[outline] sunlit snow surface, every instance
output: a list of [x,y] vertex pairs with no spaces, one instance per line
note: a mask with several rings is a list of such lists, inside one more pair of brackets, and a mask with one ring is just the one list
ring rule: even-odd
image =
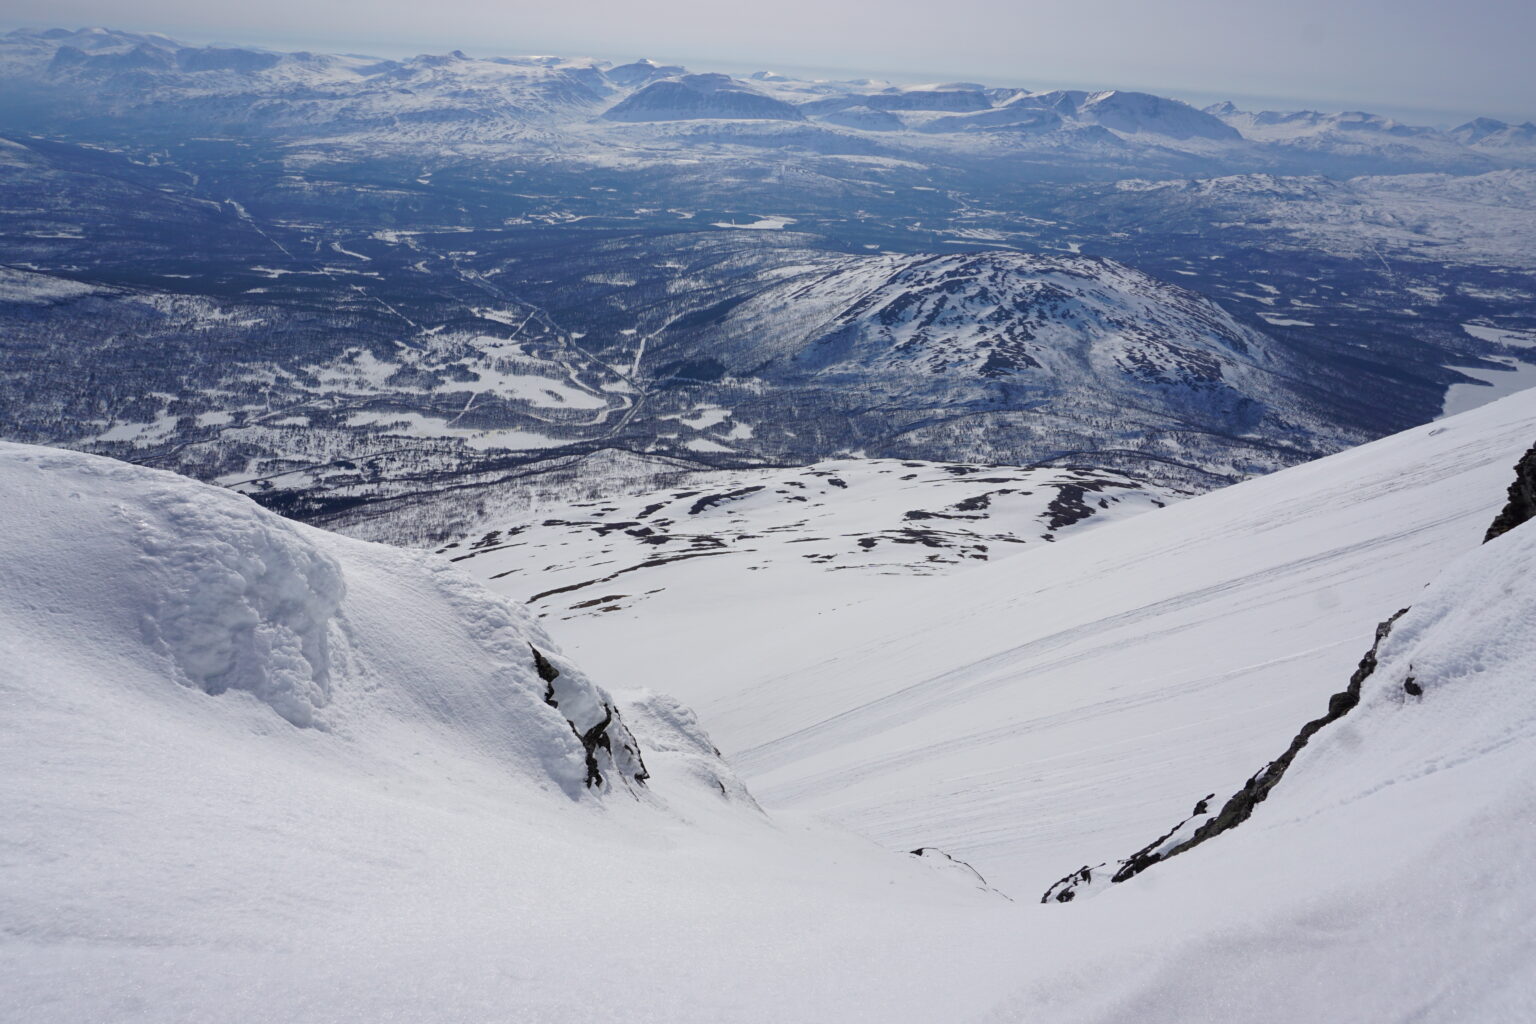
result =
[[[1448,421],[935,580],[921,592],[835,611],[835,593],[807,593],[804,628],[761,636],[612,634],[605,664],[587,638],[562,637],[606,686],[653,682],[706,704],[703,721],[753,782],[771,817],[699,774],[708,757],[685,711],[653,697],[631,715],[655,778],[595,795],[566,783],[554,716],[514,650],[541,632],[529,618],[416,557],[291,526],[222,491],[84,456],[9,445],[0,460],[7,584],[0,595],[1,984],[8,1012],[26,1021],[590,1020],[598,1006],[635,1021],[857,1021],[1524,1020],[1533,1011],[1536,890],[1521,869],[1532,841],[1535,723],[1527,693],[1536,643],[1536,535],[1528,525],[1479,548],[1517,457],[1536,437],[1536,400],[1518,395]],[[1347,679],[1377,620],[1408,604],[1355,713],[1313,740],[1271,798],[1237,831],[1082,904],[1039,905],[1043,887],[1077,865],[1127,853],[1273,756]],[[782,813],[787,804],[827,810],[886,841],[911,834],[968,857],[1013,904],[926,863]],[[689,647],[737,644],[735,678],[700,676]],[[314,720],[296,725],[272,693],[300,693]],[[203,692],[211,678],[292,682]],[[233,638],[245,673],[230,677],[219,637]],[[731,603],[723,588],[698,602]]]

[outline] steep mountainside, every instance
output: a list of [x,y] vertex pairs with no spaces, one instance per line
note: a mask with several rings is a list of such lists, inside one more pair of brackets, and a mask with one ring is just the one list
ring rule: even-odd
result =
[[[1528,391],[1442,422],[1019,553],[881,596],[833,574],[815,588],[800,587],[761,631],[710,603],[714,579],[687,604],[680,580],[671,592],[665,634],[621,613],[579,617],[560,624],[567,643],[589,664],[606,669],[663,664],[680,637],[690,637],[689,672],[672,687],[706,716],[715,737],[765,803],[828,814],[899,849],[934,844],[965,858],[1005,891],[1036,896],[1069,869],[1122,857],[1185,816],[1200,796],[1233,792],[1343,685],[1370,644],[1373,625],[1412,602],[1422,585],[1453,557],[1476,546],[1505,497],[1512,466],[1536,436],[1536,392]],[[524,584],[508,576],[488,583],[521,594]]]
[[[181,1021],[375,1020],[401,1013],[444,1023],[488,1012],[570,1021],[590,1016],[591,1001],[640,1003],[634,1019],[765,1019],[788,1004],[803,1018],[875,1001],[891,1010],[922,993],[890,972],[891,998],[859,985],[845,998],[837,956],[872,922],[929,906],[943,931],[1003,900],[950,871],[817,826],[765,818],[686,707],[652,692],[613,693],[590,682],[527,613],[423,555],[352,541],[286,521],[225,490],[97,457],[31,446],[0,445],[0,496],[7,512],[0,619],[0,795],[7,868],[0,882],[0,979],[10,1010],[33,1022],[73,1019]],[[789,946],[807,996],[785,999],[777,973],[750,967],[762,943]],[[799,935],[807,919],[782,898],[817,891],[825,941]],[[671,973],[691,961],[711,995]],[[567,971],[576,962],[600,968],[574,987]]]
[[[835,592],[801,590],[807,621],[752,641],[681,620],[623,657],[622,676],[718,690],[797,659],[811,659],[743,692],[725,734],[800,725],[745,758],[779,800],[811,804],[817,776],[846,801],[884,792],[874,826],[888,850],[752,801],[685,707],[650,693],[618,695],[591,685],[522,611],[423,559],[285,523],[231,493],[92,456],[11,445],[0,454],[0,490],[11,513],[0,546],[14,585],[0,592],[0,784],[7,869],[0,877],[0,980],[11,1008],[28,1021],[372,1021],[402,1016],[432,1024],[508,1015],[560,1022],[590,1020],[595,1002],[640,1021],[1031,1021],[1266,1021],[1308,1019],[1522,1020],[1536,1003],[1536,887],[1518,870],[1530,842],[1536,726],[1525,699],[1536,641],[1536,534],[1523,522],[1479,549],[1477,542],[1536,426],[1533,402],[1508,399],[1440,424],[1061,541],[891,599],[838,610]],[[1414,608],[1395,621],[1348,717],[1318,731],[1242,827],[1087,901],[1037,903],[1044,862],[1116,848],[1181,798],[1219,788],[1294,731],[1370,639],[1345,620],[1407,598]],[[578,735],[569,716],[600,707],[603,732]],[[982,855],[960,858],[932,840],[946,834]],[[700,656],[730,646],[734,663]],[[810,773],[786,788],[788,764]]]

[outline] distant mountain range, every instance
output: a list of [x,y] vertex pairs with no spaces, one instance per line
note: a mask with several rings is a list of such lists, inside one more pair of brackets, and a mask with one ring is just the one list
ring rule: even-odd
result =
[[541,56],[471,58],[460,52],[403,59],[183,45],[162,35],[56,28],[0,35],[0,432],[19,441],[67,445],[164,467],[242,490],[285,514],[383,539],[431,544],[462,534],[507,490],[582,487],[571,466],[623,466],[605,485],[648,488],[657,471],[762,471],[860,457],[1108,472],[1180,494],[1223,486],[1426,421],[1514,387],[1536,363],[1536,155],[1529,128],[1480,119],[1447,133],[1361,113],[1253,113],[1124,91],[1032,90],[953,81],[924,86],[693,73],[682,66]]
[[1167,164],[1174,157],[1225,170],[1291,171],[1322,162],[1337,173],[1455,169],[1460,172],[1536,166],[1536,127],[1481,118],[1446,133],[1365,113],[1245,112],[1226,102],[1202,111],[1177,100],[1132,91],[1026,90],[957,82],[915,87],[868,81],[803,81],[761,71],[744,80],[641,61],[625,64],[554,58],[467,58],[461,51],[402,60],[184,45],[164,36],[91,29],[17,30],[0,38],[0,80],[8,94],[2,107],[22,124],[105,128],[153,112],[153,121],[133,128],[163,137],[194,125],[283,137],[362,136],[380,141],[517,141],[537,149],[555,144],[546,131],[557,125],[583,125],[579,138],[560,139],[563,148],[633,143],[633,132],[603,133],[593,125],[668,125],[704,122],[772,122],[774,129],[711,125],[710,135],[751,144],[792,144],[826,153],[949,147],[977,156],[1022,155],[1033,161],[1077,165],[1113,154]]

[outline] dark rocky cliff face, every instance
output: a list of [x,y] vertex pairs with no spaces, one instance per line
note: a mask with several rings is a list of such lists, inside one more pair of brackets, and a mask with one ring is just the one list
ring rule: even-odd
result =
[[1508,502],[1490,526],[1484,538],[1485,543],[1536,517],[1536,446],[1532,446],[1515,466],[1516,479],[1510,484],[1508,491]]

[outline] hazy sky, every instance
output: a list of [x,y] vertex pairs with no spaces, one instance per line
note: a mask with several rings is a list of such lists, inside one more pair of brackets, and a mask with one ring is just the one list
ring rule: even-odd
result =
[[1143,88],[1199,97],[1283,97],[1324,106],[1409,109],[1536,119],[1536,0],[1127,0],[897,0],[851,3],[841,0],[431,0],[271,0],[245,4],[199,0],[0,0],[0,21],[14,25],[104,26],[161,31],[199,41],[242,41],[273,46],[397,54],[462,49],[472,53],[553,53],[624,57],[643,55],[713,66],[838,69],[1047,87],[1062,85]]

